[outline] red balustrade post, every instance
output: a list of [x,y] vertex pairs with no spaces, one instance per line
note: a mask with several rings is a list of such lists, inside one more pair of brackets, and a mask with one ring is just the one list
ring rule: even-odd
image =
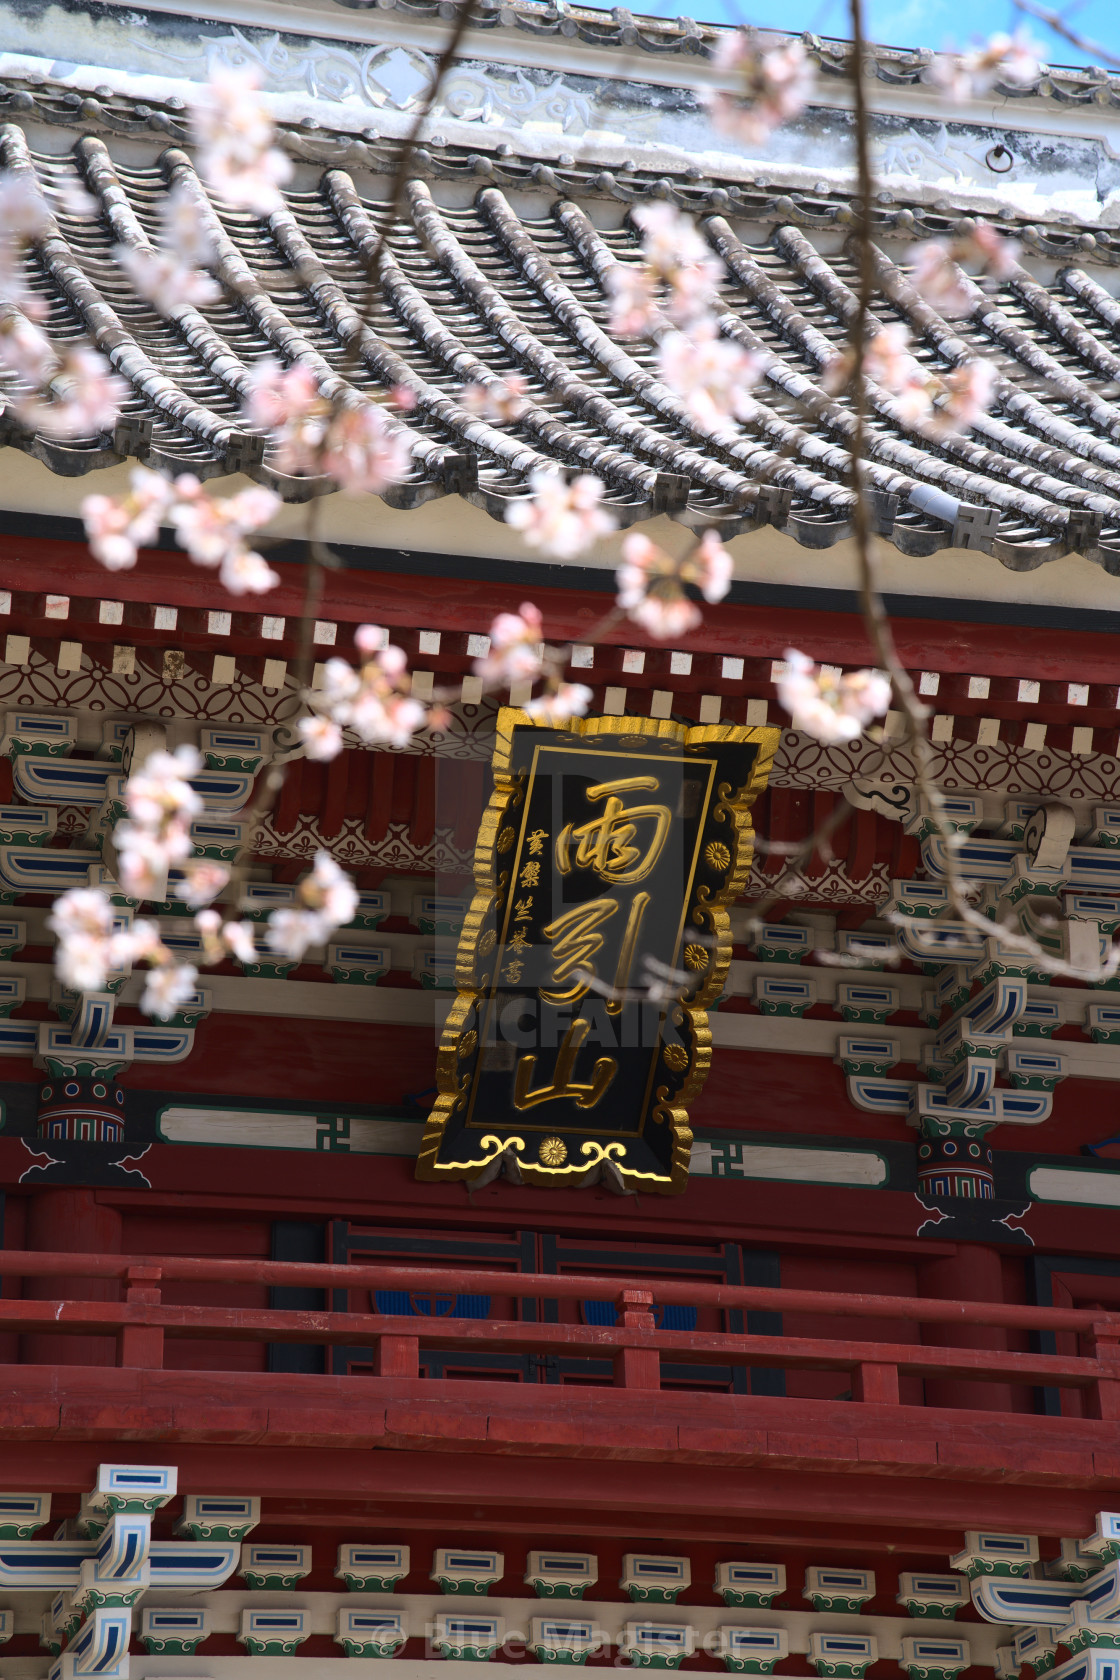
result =
[[[655,1348],[630,1348],[622,1348],[615,1357],[615,1385],[629,1388],[660,1389],[660,1352]],[[653,1296],[651,1292],[636,1290],[623,1290],[618,1297],[617,1306],[621,1326],[628,1329],[654,1330],[655,1326],[653,1311]]]
[[419,1379],[419,1342],[417,1337],[397,1334],[383,1334],[375,1340],[373,1347],[373,1369],[375,1375]]
[[[30,1199],[27,1224],[28,1249],[86,1254],[120,1254],[122,1245],[122,1217],[119,1211],[98,1200],[97,1192],[91,1188],[53,1187],[40,1190]],[[117,1362],[116,1339],[112,1336],[43,1335],[27,1334],[22,1341],[22,1361],[34,1364],[112,1366]],[[22,1281],[25,1299],[119,1302],[118,1279],[47,1276]]]
[[[136,1324],[123,1326],[117,1334],[118,1365],[122,1367],[153,1369],[162,1369],[164,1358],[164,1331],[160,1326]],[[162,1275],[159,1267],[129,1266],[124,1294],[125,1302],[138,1307],[161,1304],[160,1280]]]
[[1093,1325],[1091,1333],[1091,1354],[1104,1369],[1087,1397],[1089,1414],[1110,1421],[1120,1419],[1120,1332],[1115,1325]]
[[898,1366],[889,1363],[865,1362],[854,1367],[852,1374],[852,1400],[868,1403],[896,1405],[900,1403]]
[[[967,1243],[940,1259],[921,1264],[918,1275],[919,1294],[930,1298],[990,1304],[1004,1301],[1002,1259],[998,1251],[980,1244]],[[926,1377],[924,1389],[927,1406],[1008,1412],[1013,1411],[1011,1386],[1005,1382]],[[1007,1352],[1008,1336],[1004,1329],[962,1321],[953,1323],[927,1323],[922,1326],[921,1341],[927,1345]]]

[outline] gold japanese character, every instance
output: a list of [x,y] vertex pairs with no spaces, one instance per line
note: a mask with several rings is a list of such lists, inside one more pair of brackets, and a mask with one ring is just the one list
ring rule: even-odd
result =
[[553,1100],[565,1099],[573,1101],[576,1107],[585,1110],[596,1106],[613,1080],[618,1068],[617,1060],[609,1057],[601,1057],[593,1064],[591,1080],[579,1083],[572,1078],[577,1055],[590,1029],[590,1022],[581,1017],[570,1024],[558,1053],[552,1083],[532,1090],[531,1083],[536,1062],[536,1055],[526,1055],[519,1060],[515,1077],[514,1106],[522,1111]]
[[580,980],[566,990],[560,989],[576,970],[595,975],[594,958],[603,945],[603,935],[598,930],[614,916],[618,907],[617,900],[599,898],[567,910],[543,929],[544,938],[553,944],[552,989],[541,989],[540,995],[544,1001],[557,1006],[574,1002],[587,992],[587,984]]
[[519,958],[515,958],[508,961],[503,972],[503,979],[514,986],[520,984],[522,976],[523,961]]
[[[671,807],[661,804],[627,806],[621,795],[641,790],[657,791],[660,780],[652,776],[637,776],[589,786],[586,795],[589,801],[605,801],[600,815],[577,827],[568,822],[557,838],[555,850],[557,867],[565,876],[574,868],[593,870],[602,880],[612,885],[630,885],[646,878],[655,865],[667,838],[671,822]],[[653,830],[642,833],[642,844],[635,839],[650,822]],[[570,853],[573,839],[577,844],[574,861]]]
[[532,914],[532,909],[534,902],[532,894],[525,898],[515,901],[514,910],[514,922],[531,920]]
[[547,830],[537,830],[528,837],[528,849],[531,856],[539,856],[543,851],[543,846],[548,837]]
[[537,862],[527,862],[520,871],[519,883],[522,888],[537,888],[540,884],[540,873],[541,865]]
[[515,928],[514,933],[507,943],[507,953],[519,953],[528,949],[530,944],[523,928]]
[[[554,958],[551,989],[541,989],[539,994],[545,1002],[558,1006],[573,1003],[584,996],[588,988],[588,979],[576,977],[574,985],[565,990],[558,990],[572,975],[598,977],[594,959],[604,943],[603,934],[599,930],[615,915],[619,901],[603,897],[574,907],[543,928],[544,938],[552,943]],[[618,1014],[623,1006],[643,918],[651,900],[647,892],[639,892],[632,900],[618,955],[612,991],[607,1006],[608,1014]]]

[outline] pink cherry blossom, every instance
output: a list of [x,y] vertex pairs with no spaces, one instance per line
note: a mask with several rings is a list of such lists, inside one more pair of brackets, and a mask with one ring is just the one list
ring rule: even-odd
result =
[[658,639],[683,636],[700,624],[702,617],[699,608],[683,593],[676,566],[670,556],[643,533],[630,531],[622,542],[623,563],[617,570],[618,605],[632,621],[642,626],[649,634]]
[[941,239],[930,239],[913,247],[907,255],[911,267],[910,281],[923,299],[940,314],[949,318],[963,318],[971,313],[975,302],[975,291],[965,278],[955,262],[948,242]]
[[106,359],[88,345],[66,346],[51,376],[49,389],[54,400],[46,403],[34,401],[19,405],[19,413],[26,424],[46,436],[66,438],[87,437],[113,431],[121,406],[131,394],[129,385],[110,370]]
[[326,761],[334,759],[343,749],[344,742],[341,728],[332,718],[314,714],[299,719],[297,728],[308,758],[313,760]]
[[[866,378],[897,399],[896,417],[904,424],[916,425],[928,417],[932,409],[932,398],[939,382],[925,371],[909,351],[909,331],[903,323],[891,323],[870,339],[864,349],[863,370]],[[854,365],[853,353],[849,350],[828,363],[822,371],[821,386],[831,394],[839,394],[847,388]]]
[[643,256],[650,282],[657,280],[669,288],[667,314],[680,325],[685,326],[706,314],[718,300],[719,287],[724,272],[722,263],[708,246],[693,219],[666,202],[653,202],[632,211],[632,220],[641,232]]
[[115,913],[108,896],[99,889],[76,888],[59,895],[54,902],[46,924],[56,937],[55,967],[62,984],[73,991],[97,991],[102,989],[113,965],[111,945]]
[[642,596],[629,611],[628,616],[655,638],[660,640],[679,639],[698,627],[702,621],[702,615],[698,607],[683,594],[665,596],[652,592]]
[[198,170],[213,193],[233,205],[249,209],[260,217],[268,216],[283,203],[279,189],[292,177],[292,161],[274,145],[275,133],[273,119],[258,95],[260,79],[255,67],[217,70],[194,104],[193,117],[198,144]]
[[604,487],[600,480],[590,474],[582,474],[568,481],[557,471],[539,467],[530,476],[530,496],[510,502],[506,512],[506,522],[521,532],[528,545],[560,558],[569,559],[585,551],[615,528],[616,518],[601,506]]
[[657,321],[658,313],[652,274],[647,265],[621,261],[614,264],[606,273],[604,284],[610,300],[609,332],[617,338],[641,338],[649,335]]
[[246,535],[267,523],[281,505],[278,495],[257,484],[224,499],[209,494],[193,475],[184,474],[176,478],[169,514],[177,539],[195,563],[207,567],[220,567],[220,580],[232,594],[264,593],[281,581],[260,555],[246,548]]
[[752,30],[743,28],[724,36],[714,62],[715,71],[735,77],[735,91],[716,90],[707,97],[715,129],[751,145],[762,145],[777,127],[799,114],[806,106],[815,91],[816,70],[802,43],[796,39],[763,53]]
[[[632,213],[632,220],[641,232],[644,260],[658,277],[669,282],[681,266],[704,266],[712,262],[713,255],[692,218],[663,200],[639,206]],[[722,273],[717,262],[716,271]]]
[[49,213],[34,184],[34,177],[11,171],[2,171],[0,175],[0,227],[3,239],[29,241],[43,236],[49,228]]
[[319,393],[316,375],[304,364],[298,362],[286,368],[274,357],[268,356],[260,359],[251,367],[243,409],[246,420],[255,428],[277,430],[312,414],[323,414],[329,411]]
[[357,911],[358,896],[351,880],[326,851],[319,851],[312,872],[301,880],[297,889],[299,903],[295,907],[276,910],[270,916],[266,934],[269,948],[282,955],[300,960],[310,946],[324,943],[335,929],[350,922]]
[[733,559],[714,530],[710,529],[703,534],[699,545],[690,562],[696,573],[695,579],[706,601],[713,605],[725,597],[730,587],[733,573]]
[[114,248],[114,255],[119,265],[129,276],[137,292],[154,306],[160,314],[171,315],[185,306],[203,307],[216,302],[220,295],[220,289],[212,277],[186,265],[167,252],[150,250],[138,247],[119,245]]
[[280,583],[280,577],[268,564],[262,555],[243,546],[232,546],[222,557],[219,575],[220,582],[233,595],[251,594],[256,595],[267,593]]
[[47,313],[44,300],[31,292],[28,285],[29,270],[25,262],[26,247],[44,234],[49,226],[49,214],[30,178],[8,171],[0,171],[0,303],[16,305],[27,315],[40,320]]
[[192,965],[171,959],[149,969],[139,1006],[142,1012],[166,1021],[174,1017],[180,1006],[191,998],[197,988],[198,972]]
[[933,430],[942,433],[965,432],[975,426],[989,408],[992,398],[995,374],[990,362],[972,360],[964,363],[946,376],[944,382],[948,394],[938,405],[932,419]]
[[573,717],[586,715],[593,698],[593,691],[585,685],[562,680],[556,687],[527,702],[523,709],[529,716],[554,725],[561,725]]
[[232,871],[224,864],[210,859],[200,858],[188,861],[182,878],[174,886],[174,897],[197,909],[209,903],[228,885]]
[[730,419],[743,417],[750,409],[749,389],[763,376],[767,363],[763,357],[748,352],[731,340],[712,335],[689,337],[679,332],[668,332],[659,342],[659,368],[662,379],[681,398],[696,421],[703,427],[717,429],[725,425]]
[[130,491],[124,497],[114,498],[99,494],[86,497],[80,506],[91,551],[101,564],[111,571],[129,569],[136,564],[138,549],[154,541],[172,498],[172,486],[163,475],[138,465],[132,470]]
[[195,748],[184,743],[173,752],[159,751],[150,754],[141,766],[129,776],[125,789],[125,801],[130,817],[145,827],[155,828],[172,818],[191,818],[201,814],[203,807],[201,799],[188,778],[199,775],[203,767],[202,758]]
[[486,656],[475,661],[474,672],[490,685],[503,685],[536,681],[542,674],[544,667],[541,611],[531,602],[522,603],[518,613],[499,613],[490,626],[490,647]]
[[1001,234],[992,224],[980,221],[969,231],[951,240],[931,239],[914,246],[908,254],[912,283],[927,303],[947,318],[960,318],[971,314],[976,302],[976,290],[962,271],[965,264],[979,268],[978,278],[988,283],[1005,281],[1014,271],[1021,252],[1020,243]]
[[217,258],[211,232],[199,200],[185,183],[179,182],[167,193],[160,206],[161,241],[164,247],[188,268],[197,269],[209,266]]
[[232,955],[244,965],[257,961],[256,932],[253,924],[244,920],[228,921],[222,924],[221,933],[222,939]]
[[58,364],[58,358],[47,337],[21,310],[11,309],[0,314],[0,364],[18,375],[32,386],[41,387],[47,383]]
[[387,419],[385,410],[376,404],[368,403],[361,407],[339,411],[331,421],[324,440],[320,470],[336,480],[343,489],[378,495],[407,477],[411,464],[411,453],[405,433]]
[[1002,234],[990,223],[978,221],[968,238],[961,243],[966,247],[960,260],[973,259],[981,264],[985,274],[991,279],[1001,281],[1008,279],[1014,271],[1021,253],[1021,246],[1019,242]]
[[[414,733],[425,725],[428,715],[424,705],[410,694],[411,683],[403,650],[395,646],[380,646],[384,633],[376,626],[361,626],[355,638],[361,650],[377,648],[356,672],[345,660],[336,657],[326,661],[321,686],[308,695],[317,721],[299,725],[301,735],[309,744],[309,756],[336,756],[325,748],[341,740],[341,729],[350,728],[367,744],[387,742],[399,747],[406,746]],[[318,750],[310,751],[311,742]]]
[[784,670],[777,684],[779,703],[790,713],[793,728],[826,743],[854,740],[877,717],[886,712],[890,702],[890,682],[882,672],[863,670],[836,677],[831,671],[815,668],[812,661],[797,650],[786,650]]
[[498,424],[512,424],[520,419],[528,406],[527,393],[527,380],[521,374],[511,374],[502,379],[492,379],[485,384],[475,383],[464,385],[459,395],[459,402],[468,412]]
[[997,33],[962,54],[941,54],[936,57],[930,71],[930,81],[957,104],[971,97],[983,98],[1000,84],[1029,88],[1038,80],[1044,68],[1038,57],[1039,49],[1021,30],[1012,35]]

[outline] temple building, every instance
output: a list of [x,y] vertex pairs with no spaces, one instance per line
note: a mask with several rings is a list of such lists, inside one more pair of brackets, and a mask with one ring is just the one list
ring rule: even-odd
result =
[[[791,728],[776,694],[790,648],[837,673],[875,664],[856,593],[849,395],[821,383],[857,312],[849,45],[806,35],[818,81],[807,109],[754,148],[714,127],[705,97],[723,30],[550,0],[481,0],[395,183],[455,10],[441,0],[52,1],[0,13],[0,160],[46,207],[27,265],[53,340],[92,342],[129,386],[112,431],[63,440],[26,424],[7,374],[0,468],[0,1358],[0,1680],[321,1680],[329,1673],[435,1680],[462,1662],[644,1667],[849,1680],[1116,1680],[1120,1655],[1120,1001],[1108,958],[1120,915],[1120,77],[1071,67],[950,100],[922,51],[868,49],[875,328],[904,323],[924,368],[990,367],[993,400],[969,431],[929,435],[873,388],[864,465],[880,574],[900,656],[931,716],[932,767],[953,835],[930,805],[901,712],[855,740],[826,743]],[[201,753],[196,852],[228,863],[252,840],[233,908],[261,930],[325,849],[356,882],[357,916],[297,962],[268,947],[210,969],[169,1021],[141,1014],[139,973],[78,993],[54,976],[50,903],[71,887],[105,888],[122,922],[150,913],[187,961],[202,941],[181,901],[139,907],[118,886],[113,835],[131,768],[184,743]],[[707,421],[659,379],[655,345],[609,331],[611,270],[640,256],[635,210],[662,201],[690,214],[724,266],[719,330],[766,366],[741,422]],[[282,581],[265,596],[232,595],[163,534],[131,570],[104,570],[85,543],[82,498],[125,490],[135,464],[283,497],[264,550]],[[405,388],[411,469],[381,498],[288,473],[242,411],[251,367],[266,355],[308,366],[330,400]],[[446,711],[406,743],[309,759],[296,727],[305,667],[314,686],[371,623],[407,653],[414,695]],[[189,110],[210,75],[255,66],[294,173],[269,219],[215,200],[197,170]],[[690,633],[659,643],[613,608],[621,538],[636,527],[673,552],[714,529],[736,559],[731,593]],[[495,614],[530,600],[592,703],[571,728],[530,717],[525,683],[497,691],[478,675]],[[176,185],[210,218],[219,300],[159,314],[130,278]],[[617,531],[572,560],[542,558],[506,519],[543,467],[597,475]],[[965,240],[984,221],[1018,241],[1002,275],[963,280],[964,309],[943,315],[913,284],[914,242]],[[505,424],[463,401],[464,385],[524,379],[525,407]],[[952,870],[964,876],[992,931],[955,913]],[[335,557],[309,595],[311,554]]]

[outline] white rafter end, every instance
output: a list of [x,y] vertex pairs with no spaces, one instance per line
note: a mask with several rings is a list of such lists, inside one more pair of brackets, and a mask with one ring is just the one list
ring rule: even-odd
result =
[[106,625],[119,626],[123,624],[124,608],[124,603],[120,601],[101,600],[99,604],[99,622]]
[[621,716],[626,714],[626,708],[627,690],[622,687],[606,687],[604,698],[604,715],[613,716]]
[[1028,722],[1025,727],[1023,745],[1026,751],[1041,751],[1045,747],[1047,727],[1044,723]]
[[1032,679],[1021,679],[1018,684],[1017,699],[1020,703],[1037,704],[1040,699],[1040,681]]
[[671,691],[653,691],[651,696],[650,711],[651,718],[660,719],[667,719],[671,717],[674,696]]
[[265,689],[280,690],[285,686],[287,674],[287,662],[283,660],[265,659],[262,678],[262,685]]
[[714,695],[705,695],[700,697],[699,712],[699,721],[703,724],[714,724],[720,721],[722,713],[722,697]]
[[1075,726],[1072,731],[1071,753],[1075,756],[1087,756],[1092,754],[1094,730],[1090,726]]
[[81,669],[82,653],[82,643],[70,641],[60,642],[56,669],[59,674],[71,673]]
[[134,646],[126,645],[115,645],[113,649],[112,666],[112,673],[118,675],[134,675],[136,666],[136,650]]
[[935,697],[939,690],[941,674],[935,671],[922,671],[919,677],[918,691],[921,696]]
[[955,716],[948,714],[936,714],[932,721],[930,731],[931,741],[936,744],[949,744],[953,739],[953,733],[955,725]]

